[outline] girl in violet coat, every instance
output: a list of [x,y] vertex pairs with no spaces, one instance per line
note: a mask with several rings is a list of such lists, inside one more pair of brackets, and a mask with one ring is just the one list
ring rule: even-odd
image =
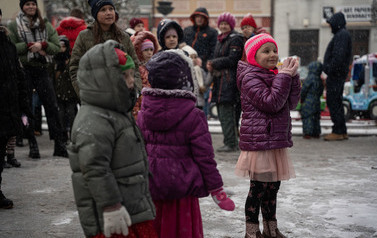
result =
[[[299,77],[297,73],[298,63],[294,58],[287,58],[279,70],[276,67],[278,60],[278,50],[276,42],[270,35],[263,33],[250,38],[244,46],[248,62],[239,61],[237,72],[237,86],[241,92],[242,116],[239,145],[241,152],[236,167],[236,174],[250,178],[250,190],[247,197],[245,206],[246,226],[246,238],[277,237],[286,237],[277,229],[276,210],[276,200],[281,181],[296,177],[287,149],[293,145],[291,138],[291,124],[290,111],[296,107],[300,96],[300,87]],[[261,208],[263,219],[263,236],[259,230],[258,215]]]
[[156,207],[156,217],[154,224],[159,236],[165,238],[175,238],[179,237],[192,238],[203,237],[203,229],[198,198],[207,196],[211,194],[214,201],[222,209],[232,211],[235,207],[233,201],[229,199],[223,189],[223,182],[220,174],[216,167],[211,139],[206,118],[204,112],[195,106],[196,99],[193,92],[194,88],[193,80],[194,74],[192,60],[185,55],[183,51],[174,49],[160,52],[154,55],[146,66],[149,73],[148,78],[151,88],[143,88],[142,93],[143,97],[142,106],[137,119],[137,123],[141,130],[145,141],[151,174],[150,181],[150,191]]

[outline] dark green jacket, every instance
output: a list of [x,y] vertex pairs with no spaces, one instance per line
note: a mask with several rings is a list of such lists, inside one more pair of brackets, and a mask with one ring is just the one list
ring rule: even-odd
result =
[[[9,35],[11,40],[15,45],[17,50],[18,55],[23,66],[33,66],[38,67],[43,66],[47,67],[48,63],[43,63],[32,61],[34,62],[28,62],[27,60],[27,56],[28,50],[27,43],[21,38],[19,36],[17,29],[17,25],[16,21],[14,21],[10,23],[8,28],[11,34]],[[54,55],[60,52],[60,45],[58,35],[56,31],[53,27],[47,20],[48,19],[44,19],[46,25],[47,35],[48,38],[46,42],[47,42],[47,47],[45,50],[48,55]]]
[[87,237],[94,236],[103,231],[103,208],[120,202],[125,206],[131,217],[132,224],[154,219],[155,209],[149,191],[149,171],[146,151],[142,136],[130,112],[134,105],[135,90],[129,90],[123,78],[114,47],[120,45],[111,39],[103,44],[96,45],[81,58],[77,75],[82,105],[75,119],[72,131],[72,142],[68,148],[71,168],[73,172],[72,176],[73,190],[81,224]]
[[[79,88],[77,84],[77,71],[79,67],[79,62],[82,56],[91,48],[95,45],[95,41],[93,29],[94,25],[88,25],[87,29],[80,32],[75,42],[72,52],[70,64],[70,73],[73,86],[77,95],[81,97],[79,93]],[[123,37],[121,42],[119,42],[122,46],[122,50],[129,54],[133,59],[135,63],[136,69],[138,69],[139,61],[136,54],[132,43],[127,33],[122,32]],[[141,92],[141,80],[139,70],[135,70],[135,85],[137,90]],[[104,32],[103,38],[105,41],[110,39],[114,40],[115,39],[114,35],[110,32]]]

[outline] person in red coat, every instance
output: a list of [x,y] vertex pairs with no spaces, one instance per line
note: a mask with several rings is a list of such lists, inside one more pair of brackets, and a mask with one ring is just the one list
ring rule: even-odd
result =
[[81,10],[77,9],[72,9],[70,16],[63,19],[60,24],[57,28],[58,35],[65,35],[68,39],[70,43],[70,54],[72,50],[75,42],[78,35],[81,31],[86,29],[87,27],[86,23],[84,19],[84,15]]

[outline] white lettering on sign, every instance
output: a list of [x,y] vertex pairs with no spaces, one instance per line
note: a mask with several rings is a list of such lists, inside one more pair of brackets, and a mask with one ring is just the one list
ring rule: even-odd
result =
[[337,7],[337,11],[342,11],[345,16],[347,22],[360,22],[371,21],[371,6],[367,5],[361,5],[359,6],[343,6]]

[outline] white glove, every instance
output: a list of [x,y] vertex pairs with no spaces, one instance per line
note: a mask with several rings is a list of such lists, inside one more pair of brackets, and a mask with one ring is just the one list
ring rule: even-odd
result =
[[107,237],[111,237],[111,234],[122,234],[125,236],[127,236],[129,232],[128,231],[128,226],[131,226],[132,222],[129,214],[124,206],[123,206],[119,209],[114,211],[108,212],[103,212],[104,226],[104,235]]

